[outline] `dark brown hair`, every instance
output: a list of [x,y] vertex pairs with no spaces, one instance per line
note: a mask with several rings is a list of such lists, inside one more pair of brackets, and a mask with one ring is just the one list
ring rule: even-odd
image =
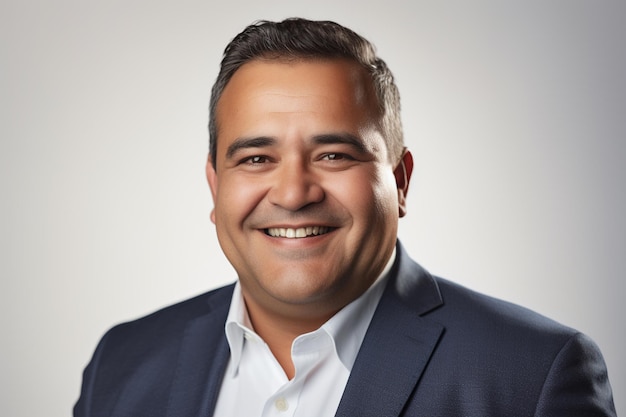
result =
[[404,149],[400,112],[400,100],[398,91],[392,74],[383,60],[376,56],[375,47],[368,41],[350,29],[330,21],[314,21],[298,18],[291,18],[280,22],[260,21],[248,26],[227,45],[221,62],[220,71],[211,91],[209,123],[209,150],[214,168],[216,163],[216,152],[218,128],[216,118],[216,107],[225,87],[235,72],[244,64],[255,59],[347,59],[358,63],[370,74],[377,97],[380,117],[379,122],[389,152],[389,156],[393,163],[398,162]]

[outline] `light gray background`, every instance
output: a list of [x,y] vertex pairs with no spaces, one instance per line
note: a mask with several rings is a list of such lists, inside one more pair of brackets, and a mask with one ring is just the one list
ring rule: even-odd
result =
[[10,417],[67,416],[78,395],[82,370],[106,328],[235,279],[218,246],[208,215],[212,204],[203,173],[207,147],[207,101],[224,45],[247,24],[259,18],[280,19],[293,15],[336,20],[372,39],[396,75],[403,98],[403,115],[407,141],[417,159],[406,218],[401,221],[401,237],[412,255],[432,272],[479,290],[524,305],[587,333],[599,343],[608,363],[618,410],[626,413],[626,378],[624,309],[626,253],[626,194],[624,162],[626,155],[626,4],[618,1],[348,1],[123,1],[11,0],[0,5],[0,260],[0,380],[0,415]]

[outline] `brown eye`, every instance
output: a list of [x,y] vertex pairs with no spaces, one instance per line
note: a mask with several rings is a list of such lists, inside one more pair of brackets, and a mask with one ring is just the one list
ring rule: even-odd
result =
[[249,164],[262,164],[266,162],[267,162],[267,158],[268,157],[256,155],[258,156],[253,156],[246,159],[242,162]]
[[330,153],[325,155],[324,155],[322,159],[329,160],[335,160],[344,159],[345,156],[343,154],[335,153]]

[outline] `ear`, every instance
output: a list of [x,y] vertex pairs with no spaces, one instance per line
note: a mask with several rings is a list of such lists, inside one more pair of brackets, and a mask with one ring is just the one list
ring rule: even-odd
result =
[[[207,179],[211,192],[213,201],[215,206],[216,202],[217,190],[218,184],[216,171],[214,165],[213,167],[212,158],[209,153],[206,165],[206,173]],[[215,224],[215,207],[211,210],[210,217],[211,221]]]
[[403,217],[407,214],[406,203],[406,198],[413,169],[413,158],[411,153],[406,147],[398,164],[394,170],[394,174],[396,182],[398,194],[399,212],[399,217]]

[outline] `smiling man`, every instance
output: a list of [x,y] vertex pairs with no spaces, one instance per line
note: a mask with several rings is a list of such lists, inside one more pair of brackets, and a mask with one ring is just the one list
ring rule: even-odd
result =
[[207,173],[216,206],[213,215],[222,249],[238,273],[243,297],[254,329],[266,342],[290,378],[295,374],[290,354],[292,342],[298,335],[314,331],[341,309],[366,291],[382,271],[389,260],[395,247],[398,218],[408,184],[397,187],[394,172],[403,178],[411,166],[410,152],[399,156],[389,154],[378,122],[380,109],[367,72],[357,63],[343,59],[325,60],[271,60],[259,59],[242,66],[233,76],[221,95],[216,113],[217,143],[214,162],[207,165]]
[[210,151],[206,172],[215,206],[211,214],[222,249],[238,274],[237,283],[167,308],[141,319],[115,327],[105,335],[85,372],[81,396],[74,410],[75,416],[290,416],[297,417],[350,416],[615,416],[606,368],[597,347],[586,336],[520,307],[487,297],[431,275],[411,260],[397,240],[398,221],[406,212],[405,201],[413,166],[411,154],[404,146],[399,115],[399,97],[390,71],[365,39],[336,23],[291,19],[281,22],[260,22],[245,29],[228,46],[211,96]]

